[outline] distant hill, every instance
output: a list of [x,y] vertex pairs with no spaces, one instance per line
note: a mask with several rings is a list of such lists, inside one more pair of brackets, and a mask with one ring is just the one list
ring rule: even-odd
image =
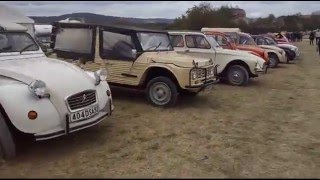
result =
[[316,12],[312,12],[311,15],[320,15],[320,11],[314,11]]
[[108,16],[90,13],[74,13],[70,14],[66,14],[59,16],[46,16],[48,17],[42,16],[30,16],[30,18],[34,19],[36,23],[43,24],[50,24],[53,22],[63,20],[72,17],[82,18],[84,19],[86,23],[110,24],[120,24],[124,25],[137,24],[169,24],[173,23],[174,19],[154,18],[134,18],[122,17]]

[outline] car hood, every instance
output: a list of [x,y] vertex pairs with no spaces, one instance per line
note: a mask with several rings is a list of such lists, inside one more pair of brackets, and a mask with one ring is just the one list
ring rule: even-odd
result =
[[219,53],[228,55],[237,56],[241,56],[245,58],[247,58],[256,57],[250,53],[248,52],[250,51],[241,50],[237,50],[221,49],[217,49],[216,52]]
[[279,53],[283,51],[281,48],[275,46],[267,45],[259,45],[260,47],[264,49],[273,50],[279,52]]
[[[6,70],[13,72],[18,73],[20,77],[26,77],[25,79],[41,80],[45,82],[50,93],[50,100],[59,111],[60,112],[67,113],[66,109],[65,98],[69,96],[85,90],[91,89],[95,89],[94,81],[96,81],[91,77],[84,71],[78,67],[69,63],[60,60],[52,59],[45,57],[39,57],[37,58],[29,58],[13,60],[4,60],[0,61],[0,67],[5,67],[5,71]],[[5,82],[9,83],[10,82],[7,78],[1,77],[3,83]]]
[[259,46],[249,45],[237,45],[237,48],[243,50],[247,50],[259,53],[261,55],[265,54],[264,53],[264,49],[260,48]]
[[167,52],[149,53],[145,53],[147,57],[150,61],[153,61],[159,63],[167,63],[174,64],[177,66],[183,67],[190,68],[194,67],[193,61],[198,64],[198,67],[202,67],[209,66],[210,64],[210,59],[208,58],[202,58],[194,57],[173,51],[165,51]]
[[289,44],[277,44],[277,47],[284,48],[293,49],[297,49],[297,47],[293,45]]

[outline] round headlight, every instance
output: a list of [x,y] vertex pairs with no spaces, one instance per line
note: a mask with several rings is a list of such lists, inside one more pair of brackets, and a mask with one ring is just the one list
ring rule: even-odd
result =
[[195,69],[194,68],[191,72],[191,76],[192,80],[198,79],[197,78],[197,70]]
[[94,74],[96,81],[95,85],[101,84],[100,83],[100,81],[105,81],[107,78],[107,74],[108,74],[107,70],[103,69],[99,69],[101,70],[96,70],[98,71],[94,72]]
[[35,95],[40,98],[46,97],[50,97],[50,95],[45,83],[46,82],[44,82],[40,80],[36,80],[31,83],[30,82],[29,89],[34,95]]

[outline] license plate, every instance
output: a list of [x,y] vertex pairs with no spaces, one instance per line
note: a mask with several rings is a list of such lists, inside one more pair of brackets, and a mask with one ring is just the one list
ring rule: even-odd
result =
[[70,114],[70,121],[73,122],[87,119],[92,117],[97,114],[98,114],[99,110],[98,105],[94,106],[93,106],[89,108],[87,108],[83,110],[78,111]]

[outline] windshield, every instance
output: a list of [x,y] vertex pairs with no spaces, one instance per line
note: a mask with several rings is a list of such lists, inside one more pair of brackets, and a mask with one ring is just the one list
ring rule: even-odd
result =
[[143,50],[146,51],[154,51],[169,50],[173,50],[173,49],[170,43],[170,40],[168,35],[164,33],[152,33],[140,32],[142,33],[137,33],[138,38]]
[[240,34],[240,42],[239,40],[240,44],[249,45],[256,45],[255,41],[254,40],[251,36],[243,34]]
[[277,45],[277,44],[272,38],[266,37],[265,36],[265,41],[266,41],[268,45]]
[[226,32],[225,35],[227,35],[228,38],[231,43],[239,44],[239,38],[237,34],[238,33],[232,32]]
[[26,33],[0,33],[0,53],[7,52],[19,52],[23,50],[24,51],[35,51],[39,50],[39,47],[38,46],[30,35]]
[[217,49],[222,48],[219,44],[215,39],[214,36],[210,35],[206,35],[207,39],[212,47],[213,47]]

